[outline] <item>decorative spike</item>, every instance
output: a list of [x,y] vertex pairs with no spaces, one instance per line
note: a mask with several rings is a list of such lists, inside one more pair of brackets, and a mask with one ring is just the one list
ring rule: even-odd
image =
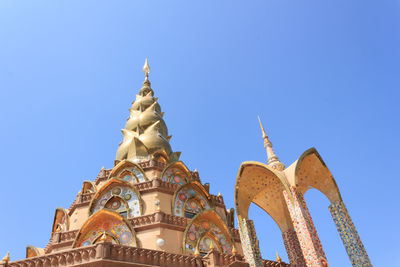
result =
[[267,154],[267,159],[268,165],[269,165],[273,168],[281,171],[284,170],[285,166],[284,164],[280,162],[278,157],[276,155],[272,147],[272,144],[267,135],[262,124],[259,115],[258,118],[260,125],[264,142],[264,146],[266,150]]
[[212,240],[211,243],[209,247],[209,251],[213,251],[215,248],[214,243]]
[[200,252],[198,248],[198,247],[197,245],[194,252],[194,256],[196,257],[200,256]]
[[148,63],[148,59],[146,57],[145,62],[143,67],[143,71],[145,74],[147,78],[148,76],[148,75],[150,72],[150,68]]
[[9,252],[9,250],[3,258],[2,261],[4,263],[8,263],[10,259]]
[[232,249],[232,254],[235,255],[237,255],[237,251],[234,245]]
[[107,241],[107,236],[105,231],[103,231],[103,234],[102,232],[101,236],[99,240],[100,242],[104,242]]
[[279,264],[280,262],[281,264],[282,260],[277,251],[276,252],[276,260]]
[[165,112],[161,112],[160,114],[160,118],[161,116],[163,119],[164,113]]
[[172,135],[169,135],[167,138],[167,139],[169,142],[172,137]]

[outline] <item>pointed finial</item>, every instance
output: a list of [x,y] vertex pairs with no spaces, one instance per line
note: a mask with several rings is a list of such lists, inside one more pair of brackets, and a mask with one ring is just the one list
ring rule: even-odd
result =
[[150,68],[148,63],[148,59],[146,57],[145,62],[143,67],[143,71],[145,74],[145,76],[147,79],[150,72]]
[[209,247],[209,251],[210,251],[214,250],[215,246],[214,247],[214,243],[212,240],[211,243]]
[[259,115],[258,118],[260,125],[264,142],[264,146],[266,150],[267,154],[267,159],[268,165],[275,169],[282,171],[285,167],[285,165],[279,161],[279,159],[276,155],[272,147],[272,144],[267,135],[262,124]]
[[196,257],[200,256],[200,252],[198,248],[198,246],[195,248],[194,255]]
[[10,259],[9,253],[8,251],[4,257],[3,256],[2,262],[7,263],[8,263]]
[[279,255],[277,251],[276,252],[276,261],[279,263],[283,262],[282,261],[282,260]]
[[234,245],[232,249],[232,254],[235,255],[237,254],[237,251]]
[[105,231],[103,231],[102,235],[101,233],[100,241],[103,242],[107,240],[107,236]]

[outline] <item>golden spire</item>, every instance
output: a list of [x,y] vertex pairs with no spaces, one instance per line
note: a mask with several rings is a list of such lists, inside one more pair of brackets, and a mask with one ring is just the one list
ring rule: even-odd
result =
[[103,234],[102,232],[101,236],[99,240],[100,242],[104,242],[107,241],[107,236],[105,231],[103,231]]
[[282,171],[285,167],[285,165],[279,161],[279,159],[276,155],[272,147],[272,144],[267,135],[262,124],[259,115],[258,118],[260,125],[264,142],[264,146],[266,150],[267,154],[267,159],[268,165],[269,165],[273,168]]
[[118,148],[115,163],[125,160],[136,161],[147,160],[157,153],[167,154],[169,162],[175,161],[179,159],[180,152],[172,152],[169,142],[171,136],[168,135],[168,130],[163,118],[163,113],[156,97],[154,97],[154,92],[151,87],[151,84],[148,78],[150,71],[148,60],[146,59],[142,69],[145,74],[145,79],[142,87],[137,95],[130,109],[130,115],[127,121],[124,129],[122,129],[123,139]]
[[277,251],[276,253],[276,261],[279,263],[283,262],[282,261],[282,260],[279,255]]
[[7,263],[8,263],[10,259],[9,252],[7,252],[7,254],[3,257],[2,262]]

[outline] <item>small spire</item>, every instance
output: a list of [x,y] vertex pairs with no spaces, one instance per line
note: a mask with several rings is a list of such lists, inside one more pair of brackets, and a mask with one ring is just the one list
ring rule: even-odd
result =
[[9,252],[7,252],[7,254],[3,257],[2,262],[7,263],[8,263],[10,259]]
[[145,62],[145,63],[143,67],[143,72],[145,73],[146,81],[148,78],[148,76],[150,72],[150,68],[148,63],[148,59],[146,57]]
[[105,231],[103,231],[102,235],[101,233],[100,241],[103,242],[107,241],[107,236]]
[[281,264],[282,260],[277,251],[276,252],[276,260],[279,264],[280,262]]
[[269,165],[273,168],[282,171],[285,167],[285,165],[279,161],[279,159],[276,155],[272,147],[272,144],[267,135],[262,124],[259,115],[258,118],[260,125],[264,142],[264,146],[266,150],[267,154],[267,158],[268,165]]
[[212,240],[211,243],[209,247],[209,251],[210,251],[214,250],[215,246],[214,247],[214,243]]
[[235,255],[237,255],[237,251],[234,245],[232,249],[232,254]]
[[200,256],[200,252],[198,248],[198,246],[195,248],[194,255],[196,257]]

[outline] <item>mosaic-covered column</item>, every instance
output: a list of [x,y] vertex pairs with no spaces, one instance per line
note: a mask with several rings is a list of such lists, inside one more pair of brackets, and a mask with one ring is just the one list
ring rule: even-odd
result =
[[259,243],[256,235],[254,225],[252,220],[244,219],[239,219],[239,230],[241,242],[245,258],[250,267],[263,267],[262,259],[259,247]]
[[353,223],[347,210],[343,202],[341,201],[337,201],[332,203],[329,207],[331,214],[341,238],[345,248],[347,252],[352,265],[359,267],[368,267],[372,266],[370,260],[364,247]]
[[[291,186],[291,192],[284,191],[283,193],[285,198],[292,221],[295,228],[302,252],[305,260],[306,266],[311,267],[321,267],[328,266],[327,260],[317,233],[310,214],[304,199],[303,195],[299,192],[297,192],[295,188]],[[292,198],[288,195],[291,194]]]
[[284,243],[290,263],[291,265],[296,266],[306,266],[304,259],[299,241],[297,237],[296,232],[296,231],[292,229],[281,233],[283,234],[282,235]]

